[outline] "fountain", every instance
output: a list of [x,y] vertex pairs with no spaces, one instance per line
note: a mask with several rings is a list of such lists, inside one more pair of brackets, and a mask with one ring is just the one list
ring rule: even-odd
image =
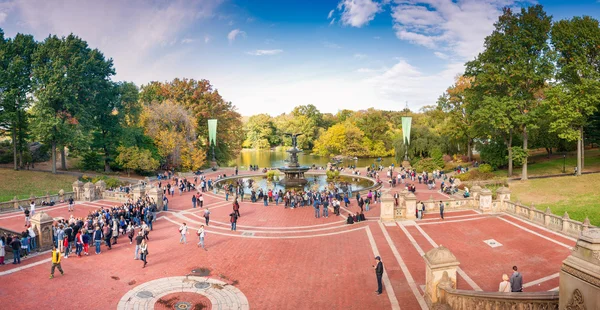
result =
[[311,168],[304,166],[300,166],[298,162],[298,158],[297,154],[303,151],[297,148],[297,137],[302,134],[297,134],[285,133],[286,136],[290,136],[292,140],[292,148],[288,149],[287,152],[290,153],[289,160],[284,167],[277,168],[286,175],[280,182],[282,185],[291,187],[298,186],[302,186],[308,182],[305,178],[304,173]]

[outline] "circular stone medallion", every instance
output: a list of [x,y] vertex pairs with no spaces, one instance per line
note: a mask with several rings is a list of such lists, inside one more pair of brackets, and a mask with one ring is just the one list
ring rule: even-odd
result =
[[192,304],[188,302],[179,302],[175,304],[174,308],[178,310],[187,310],[192,309]]

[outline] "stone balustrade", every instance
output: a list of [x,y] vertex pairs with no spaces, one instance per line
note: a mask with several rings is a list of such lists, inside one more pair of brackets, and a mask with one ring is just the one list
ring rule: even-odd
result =
[[[457,310],[548,310],[559,309],[559,291],[541,292],[503,293],[497,292],[487,292],[463,290],[458,290],[446,285],[441,285],[437,287],[440,292],[440,304],[447,306],[446,308]],[[437,308],[444,308],[438,304]],[[436,309],[436,307],[431,308]]]
[[508,201],[504,201],[505,208],[500,209],[502,211],[534,223],[545,228],[574,237],[578,237],[584,231],[593,227],[587,218],[582,222],[571,219],[566,211],[563,216],[553,215],[548,207],[545,211],[538,210],[533,206],[529,207],[516,202]]
[[42,207],[42,202],[45,201],[49,202],[52,201],[58,203],[66,201],[71,197],[75,197],[73,192],[64,192],[62,189],[59,193],[50,195],[49,194],[42,196],[31,196],[26,199],[17,199],[16,196],[13,200],[4,202],[0,202],[0,212],[18,210],[20,206],[29,206],[32,200],[34,201],[37,207]]

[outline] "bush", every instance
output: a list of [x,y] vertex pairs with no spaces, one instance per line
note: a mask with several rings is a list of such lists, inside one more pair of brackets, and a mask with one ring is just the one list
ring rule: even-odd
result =
[[462,181],[485,180],[493,179],[495,176],[493,173],[489,172],[482,172],[476,169],[471,169],[470,171],[465,173],[459,174],[455,176],[458,179]]
[[432,150],[431,155],[431,159],[433,160],[437,167],[443,167],[445,162],[444,161],[442,151],[438,148],[436,148]]
[[451,162],[453,158],[452,157],[452,156],[446,154],[446,155],[443,156],[443,159],[445,163],[447,163]]
[[272,181],[276,178],[275,177],[279,175],[279,172],[276,170],[269,170],[268,172],[267,170],[266,176],[269,181]]
[[424,171],[431,172],[434,170],[442,168],[431,158],[423,158],[416,162],[413,166],[415,170],[419,173],[423,172]]
[[340,172],[337,170],[328,170],[327,172],[326,170],[327,180],[329,181],[334,180],[339,178]]
[[481,164],[478,168],[477,170],[482,173],[490,173],[494,171],[493,167],[491,165],[487,164]]

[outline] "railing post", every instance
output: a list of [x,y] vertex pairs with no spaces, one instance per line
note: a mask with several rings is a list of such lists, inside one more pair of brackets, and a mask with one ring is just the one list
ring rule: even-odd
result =
[[582,232],[570,256],[565,259],[561,268],[559,279],[559,309],[596,309],[600,303],[600,228],[591,228]]
[[433,304],[442,302],[440,299],[440,294],[438,288],[441,282],[447,287],[452,288],[456,288],[457,273],[457,269],[460,264],[455,256],[450,251],[450,250],[440,245],[440,246],[429,251],[423,256],[426,263],[426,277],[425,300],[431,309]]

